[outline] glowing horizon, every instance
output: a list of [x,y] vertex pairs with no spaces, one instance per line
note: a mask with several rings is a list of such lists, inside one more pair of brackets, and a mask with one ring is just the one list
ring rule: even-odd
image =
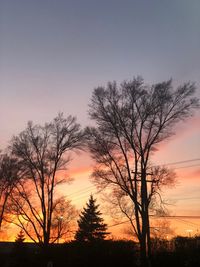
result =
[[[88,115],[88,107],[93,89],[99,86],[106,86],[107,82],[115,80],[120,84],[124,80],[129,80],[138,75],[142,75],[146,84],[151,84],[172,79],[174,88],[188,81],[194,81],[197,89],[196,96],[200,98],[200,55],[199,51],[200,37],[200,1],[184,1],[172,0],[164,2],[153,0],[128,1],[104,0],[95,2],[90,0],[80,1],[49,1],[47,5],[45,1],[10,0],[1,2],[1,20],[0,31],[1,35],[0,56],[0,112],[1,116],[0,133],[0,150],[6,149],[13,135],[17,135],[26,128],[27,123],[30,119],[36,124],[43,124],[52,120],[59,112],[63,112],[65,116],[71,115],[75,116],[82,127],[93,124]],[[152,165],[157,165],[183,161],[200,158],[200,110],[192,117],[176,126],[174,136],[160,145],[152,157]],[[182,215],[193,215],[200,216],[199,201],[198,197],[200,190],[200,168],[199,161],[190,162],[186,163],[168,166],[177,168],[178,184],[173,188],[165,190],[164,197],[176,201],[170,208],[171,214]],[[85,204],[90,194],[94,193],[102,208],[108,224],[113,224],[109,214],[104,213],[104,204],[91,181],[90,176],[94,163],[87,152],[72,153],[72,159],[65,175],[74,179],[71,183],[58,188],[59,193],[69,197],[74,205],[80,210]],[[175,220],[171,223],[184,234],[185,228],[190,229],[192,222],[200,228],[200,222],[196,219],[190,219],[188,224]],[[125,226],[122,224],[112,230],[115,235],[123,236],[118,229]]]

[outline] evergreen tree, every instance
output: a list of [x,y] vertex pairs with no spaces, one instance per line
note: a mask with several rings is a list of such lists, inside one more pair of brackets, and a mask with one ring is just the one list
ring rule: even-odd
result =
[[17,235],[15,239],[15,242],[13,247],[12,254],[11,265],[8,266],[14,266],[18,267],[19,266],[21,267],[30,266],[29,262],[28,261],[28,250],[26,244],[24,243],[25,239],[25,235],[23,230],[20,230],[20,231]]
[[25,238],[23,230],[20,230],[20,231],[17,236],[15,240],[16,243],[20,243],[20,244],[24,242],[25,240]]
[[87,204],[86,202],[86,206],[81,213],[78,222],[78,229],[75,235],[75,239],[78,241],[89,241],[89,242],[97,240],[103,240],[106,236],[108,234],[110,233],[106,232],[107,229],[107,225],[102,221],[105,221],[101,217],[102,213],[98,210],[99,206],[95,204],[96,200],[97,199],[94,199],[92,195],[91,195]]

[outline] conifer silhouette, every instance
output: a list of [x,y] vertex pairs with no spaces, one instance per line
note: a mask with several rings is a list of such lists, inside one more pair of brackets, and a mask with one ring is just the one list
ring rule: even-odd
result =
[[104,221],[102,217],[101,218],[102,213],[98,210],[99,206],[99,205],[94,204],[96,203],[96,199],[94,199],[92,195],[91,195],[87,204],[86,202],[86,206],[81,213],[78,222],[78,229],[75,235],[75,239],[78,241],[88,241],[90,242],[92,241],[103,240],[109,233],[105,231],[107,230],[107,225],[102,221]]
[[17,234],[17,236],[15,240],[16,243],[23,243],[25,240],[25,238],[23,230],[19,230],[21,231]]

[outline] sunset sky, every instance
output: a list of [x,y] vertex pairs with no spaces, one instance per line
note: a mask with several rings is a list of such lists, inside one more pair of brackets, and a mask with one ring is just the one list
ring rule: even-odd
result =
[[[53,119],[60,111],[67,115],[75,115],[83,127],[90,124],[87,112],[92,90],[99,85],[105,85],[109,81],[115,80],[119,82],[133,78],[133,76],[142,75],[146,83],[158,82],[172,78],[175,86],[187,81],[195,81],[197,88],[197,96],[200,96],[200,0],[169,0],[165,1],[155,0],[64,0],[0,0],[0,115],[0,149],[4,149],[13,135],[25,129],[27,121],[31,120],[36,123],[44,123]],[[171,215],[200,216],[200,112],[196,112],[195,116],[186,122],[177,126],[176,135],[169,141],[160,146],[159,150],[153,157],[155,165],[186,161],[185,163],[168,165],[177,169],[178,181],[177,186],[166,191],[164,196],[174,203],[169,207]],[[92,169],[92,162],[88,154],[82,153],[74,156],[74,161],[70,164],[69,175],[75,179],[73,183],[60,189],[71,198],[73,203],[81,209],[91,192],[97,191],[88,179]],[[174,219],[171,221],[175,228],[180,228],[183,235],[190,228],[195,233],[200,230],[200,218],[182,218],[182,222]]]

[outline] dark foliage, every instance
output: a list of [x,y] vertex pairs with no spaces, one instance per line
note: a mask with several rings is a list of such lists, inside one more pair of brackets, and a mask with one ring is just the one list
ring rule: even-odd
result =
[[25,267],[46,267],[48,262],[52,262],[54,267],[130,267],[136,267],[135,244],[131,241],[114,241],[103,240],[92,243],[90,242],[73,242],[65,244],[58,244],[50,245],[46,254],[44,250],[31,248],[32,249],[27,249],[25,253],[21,251],[18,255],[11,252],[11,254],[4,254],[0,253],[1,263],[0,261],[0,266]]
[[[138,259],[139,258],[137,245],[131,241],[121,241],[102,240],[95,242],[72,242],[64,244],[58,244],[50,245],[46,253],[34,244],[23,243],[24,249],[20,251],[12,250],[6,253],[1,246],[0,255],[0,266],[25,267],[46,267],[48,262],[52,262],[54,267],[140,267]],[[196,267],[200,266],[200,249],[199,238],[194,238],[192,239],[187,239],[186,243],[179,240],[181,244],[186,244],[182,250],[178,248],[174,247],[174,250],[169,251],[165,250],[152,253],[152,267],[174,267],[172,266],[181,267]]]
[[20,230],[20,231],[17,236],[15,240],[16,243],[20,244],[24,242],[25,240],[25,238],[23,230]]
[[75,238],[77,241],[90,241],[101,240],[105,239],[106,235],[108,235],[108,232],[106,232],[107,228],[107,224],[103,223],[103,218],[101,217],[101,213],[98,209],[99,205],[95,205],[96,200],[94,199],[92,195],[91,194],[89,201],[86,205],[86,208],[84,208],[80,215],[80,219],[78,221],[78,227],[79,227],[76,233]]

